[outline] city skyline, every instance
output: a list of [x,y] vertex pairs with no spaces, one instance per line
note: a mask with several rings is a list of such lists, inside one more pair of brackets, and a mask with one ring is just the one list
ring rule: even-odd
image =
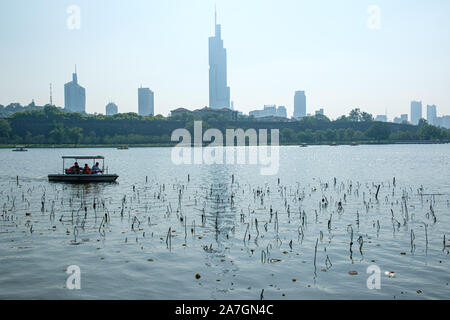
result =
[[[383,113],[387,109],[389,119],[409,111],[410,101],[417,99],[437,106],[439,114],[450,114],[450,98],[446,92],[450,71],[448,42],[441,42],[450,35],[449,28],[441,7],[450,7],[447,2],[438,1],[431,4],[401,1],[395,4],[384,1],[377,1],[382,13],[380,30],[372,30],[366,27],[368,1],[354,1],[345,6],[328,2],[318,5],[285,1],[274,7],[270,1],[217,2],[222,24],[227,25],[222,38],[226,38],[229,51],[228,81],[233,90],[231,99],[235,102],[235,109],[246,113],[269,103],[286,106],[288,115],[293,115],[293,93],[297,90],[305,90],[308,97],[307,113],[312,113],[320,107],[324,107],[327,115],[334,118],[357,107],[376,115]],[[115,100],[121,107],[121,112],[136,112],[137,100],[134,89],[142,82],[151,84],[156,96],[156,113],[166,115],[176,107],[200,107],[208,105],[208,56],[206,40],[214,29],[211,22],[215,2],[191,1],[187,4],[179,1],[164,5],[160,3],[137,1],[126,8],[118,2],[99,1],[95,4],[84,1],[76,1],[81,10],[81,25],[79,30],[69,30],[66,25],[68,2],[32,3],[20,1],[1,3],[2,23],[1,35],[10,43],[11,50],[2,53],[0,63],[4,76],[0,78],[0,103],[20,102],[26,106],[33,98],[39,106],[48,103],[48,83],[52,83],[54,104],[64,106],[63,86],[69,69],[76,63],[83,76],[83,86],[88,88],[86,107],[88,113],[103,113],[106,100]],[[49,45],[44,47],[41,53],[31,53],[24,47],[35,46],[43,39],[47,39]],[[28,23],[9,28],[12,19],[22,14]],[[422,44],[411,53],[410,46],[417,41]],[[122,15],[135,18],[133,23],[126,23]],[[47,11],[51,18],[48,22],[42,21]],[[152,39],[150,48],[144,44],[144,39]],[[151,18],[146,19],[144,12],[151,10]],[[24,14],[21,9],[24,5],[29,9]]]

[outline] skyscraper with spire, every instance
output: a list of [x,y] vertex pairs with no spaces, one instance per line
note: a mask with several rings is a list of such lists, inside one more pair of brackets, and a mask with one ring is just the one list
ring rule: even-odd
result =
[[72,81],[65,84],[64,87],[65,109],[72,112],[85,112],[85,106],[86,102],[85,89],[78,84],[76,66],[75,67],[75,71],[72,75]]
[[221,108],[230,108],[230,89],[227,85],[227,68],[226,49],[224,48],[223,41],[221,38],[221,25],[217,23],[217,13],[215,10],[215,36],[209,38],[209,104],[210,108],[220,109]]

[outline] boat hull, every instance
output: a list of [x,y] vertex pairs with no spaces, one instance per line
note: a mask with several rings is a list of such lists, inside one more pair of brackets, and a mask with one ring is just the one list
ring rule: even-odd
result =
[[48,180],[53,182],[57,182],[80,183],[103,182],[114,182],[119,176],[115,174],[93,174],[89,175],[79,174],[48,174]]

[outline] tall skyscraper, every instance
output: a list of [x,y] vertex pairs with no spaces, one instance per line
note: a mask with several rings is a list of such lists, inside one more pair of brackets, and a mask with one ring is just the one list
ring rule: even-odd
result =
[[297,91],[295,92],[294,103],[294,118],[306,117],[306,96],[304,91]]
[[148,88],[144,88],[140,87],[142,88],[138,88],[138,114],[144,116],[150,115],[154,115],[154,93]]
[[215,36],[209,38],[209,107],[218,109],[223,108],[230,108],[230,89],[227,85],[227,67],[226,50],[223,45],[223,41],[221,38],[221,25],[217,24],[217,15],[215,12]]
[[436,105],[427,105],[427,122],[431,125],[436,125],[437,115],[437,110]]
[[118,107],[115,103],[111,102],[107,104],[105,108],[106,110],[106,115],[114,115],[118,113]]
[[78,84],[76,66],[75,69],[75,73],[72,74],[72,81],[65,84],[64,87],[65,109],[66,109],[72,112],[85,112],[86,98],[85,93],[85,89]]
[[420,101],[412,101],[411,104],[411,124],[416,125],[420,122],[419,121],[422,117],[422,102]]

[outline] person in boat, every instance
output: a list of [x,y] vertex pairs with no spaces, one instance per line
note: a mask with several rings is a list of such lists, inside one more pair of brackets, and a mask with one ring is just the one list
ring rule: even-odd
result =
[[92,172],[93,174],[102,173],[102,171],[99,166],[99,164],[97,161],[94,166],[92,168]]
[[75,162],[73,166],[68,169],[67,168],[67,173],[70,174],[79,174],[80,172],[80,168],[77,162]]
[[85,164],[85,165],[83,169],[83,174],[90,174],[92,173],[90,168],[89,168],[88,164]]

